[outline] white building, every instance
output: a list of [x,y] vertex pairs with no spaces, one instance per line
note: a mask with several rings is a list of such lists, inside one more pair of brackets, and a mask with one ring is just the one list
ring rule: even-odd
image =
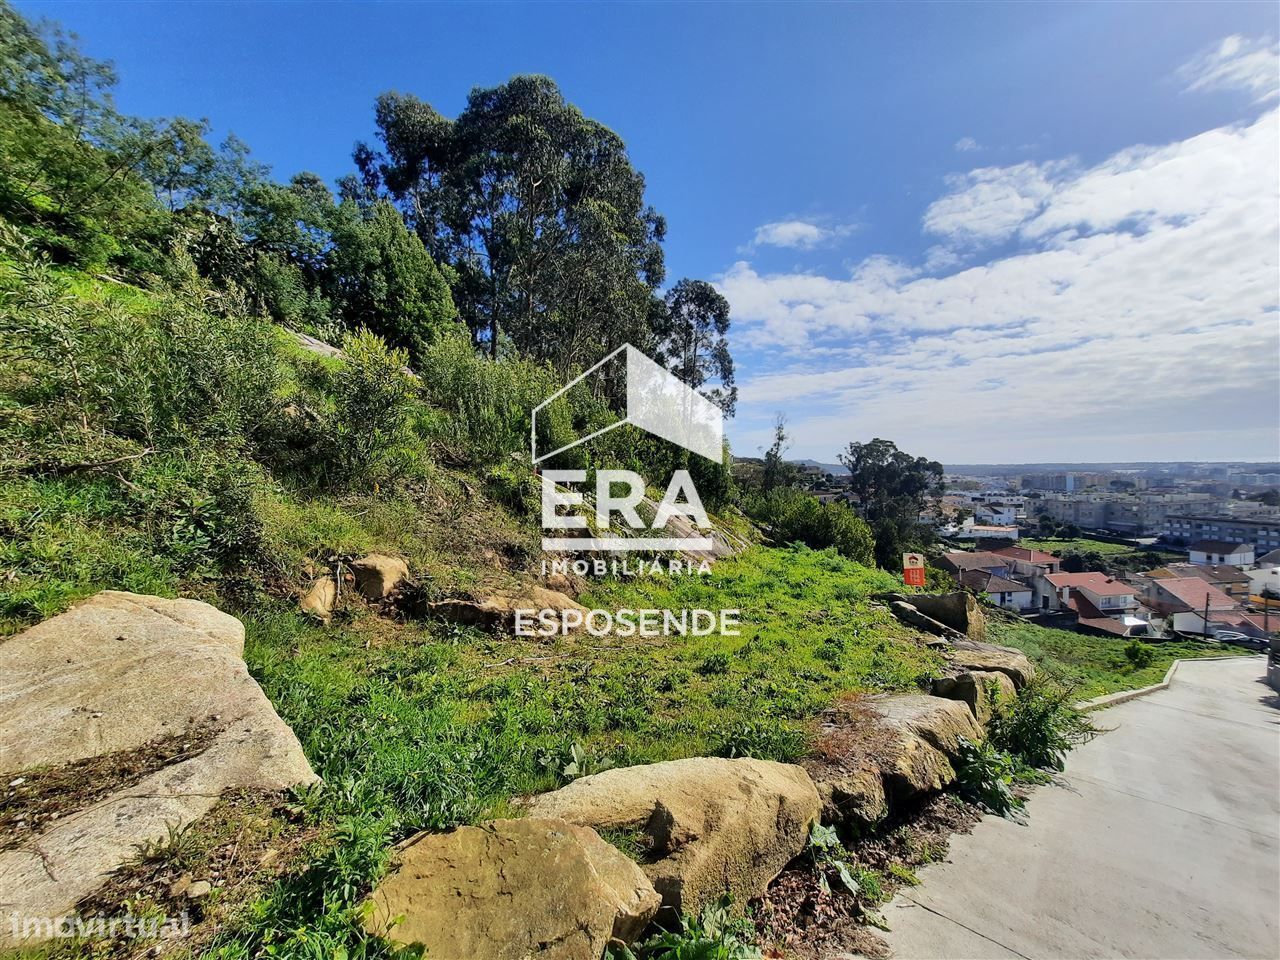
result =
[[1228,541],[1210,540],[1198,540],[1188,547],[1190,563],[1200,565],[1228,564],[1235,566],[1253,565],[1255,557],[1254,545]]

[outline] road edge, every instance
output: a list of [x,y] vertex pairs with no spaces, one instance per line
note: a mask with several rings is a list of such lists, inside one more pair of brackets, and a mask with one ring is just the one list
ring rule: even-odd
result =
[[1145,687],[1122,691],[1079,702],[1074,706],[1078,712],[1086,713],[1108,708],[1168,688],[1179,666],[1183,663],[1190,663],[1248,659],[1250,654],[1177,659],[1171,664],[1162,681]]

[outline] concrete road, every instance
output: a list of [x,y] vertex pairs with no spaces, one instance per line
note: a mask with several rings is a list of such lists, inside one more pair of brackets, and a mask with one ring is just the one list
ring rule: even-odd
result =
[[896,958],[1158,958],[1162,960],[1236,957],[1280,960],[1280,699],[1263,682],[1265,659],[1182,663],[1169,689],[1093,715],[1109,731],[1071,754],[1061,783],[1036,789],[1028,804],[1026,825],[987,816],[970,835],[954,837],[948,861],[922,869],[920,887],[904,890],[884,911],[892,932],[886,935]]

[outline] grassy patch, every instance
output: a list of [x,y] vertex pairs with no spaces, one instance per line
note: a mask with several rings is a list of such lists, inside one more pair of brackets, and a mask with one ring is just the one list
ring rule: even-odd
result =
[[1123,651],[1129,641],[1119,638],[1094,636],[1028,624],[1017,624],[992,620],[989,624],[989,638],[994,642],[1022,649],[1045,672],[1062,683],[1074,686],[1081,700],[1160,682],[1175,659],[1224,655],[1223,647],[1190,641],[1159,641],[1149,644],[1156,656],[1146,667],[1136,667]]
[[1183,554],[1151,547],[1135,547],[1128,544],[1116,543],[1083,537],[1071,538],[1021,538],[1016,545],[1058,554],[1072,551],[1080,553],[1093,552],[1106,556],[1139,553],[1156,553],[1173,558],[1183,557]]

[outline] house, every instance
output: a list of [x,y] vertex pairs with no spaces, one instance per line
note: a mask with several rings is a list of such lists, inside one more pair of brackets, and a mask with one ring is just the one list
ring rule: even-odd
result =
[[1097,572],[1046,574],[1043,578],[1052,590],[1047,609],[1069,611],[1076,615],[1078,628],[1085,631],[1124,637],[1144,635],[1148,632],[1148,623],[1135,615],[1140,606],[1135,589],[1132,585]]
[[1253,636],[1266,637],[1263,618],[1246,613],[1238,602],[1212,584],[1198,577],[1154,579],[1148,580],[1148,591],[1145,598],[1147,605],[1170,620],[1175,631],[1190,634],[1213,634],[1226,630],[1238,631]]
[[1055,573],[1046,575],[1045,580],[1054,588],[1056,605],[1050,604],[1053,609],[1072,608],[1069,602],[1075,595],[1082,595],[1105,616],[1114,616],[1134,612],[1139,606],[1136,588],[1131,584],[1097,572]]
[[1257,557],[1255,561],[1257,567],[1274,569],[1280,567],[1280,549],[1276,549]]
[[1196,577],[1212,584],[1237,601],[1243,602],[1247,600],[1251,591],[1251,578],[1245,571],[1235,565],[1223,564],[1171,563],[1164,567],[1146,572],[1145,577],[1157,579]]
[[1009,545],[1000,547],[991,551],[995,555],[1006,560],[1015,573],[1028,577],[1040,574],[1056,573],[1060,572],[1060,559],[1054,554],[1023,547]]
[[976,540],[1003,540],[1016,541],[1019,536],[1019,528],[1015,525],[997,525],[972,523],[966,524],[959,535],[964,538],[972,538]]
[[1255,550],[1253,545],[1236,542],[1204,539],[1194,542],[1188,547],[1190,564],[1228,564],[1237,566],[1250,565],[1254,563]]
[[942,568],[953,575],[959,583],[961,574],[971,571],[979,571],[1007,578],[1011,572],[1007,561],[993,552],[985,551],[950,551],[941,556],[939,563]]
[[1023,611],[1034,608],[1034,594],[1029,586],[986,571],[976,569],[962,572],[957,579],[960,585],[976,592],[985,593],[993,603],[1005,609],[1016,611]]
[[983,525],[1006,526],[1017,524],[1017,507],[1000,502],[978,504],[974,508],[975,522]]
[[1031,587],[1033,595],[1033,605],[1036,609],[1047,610],[1052,608],[1052,596],[1054,589],[1045,579],[1046,575],[1060,572],[1060,559],[1054,554],[1022,547],[1009,545],[997,548],[992,552],[1006,561],[1014,577]]

